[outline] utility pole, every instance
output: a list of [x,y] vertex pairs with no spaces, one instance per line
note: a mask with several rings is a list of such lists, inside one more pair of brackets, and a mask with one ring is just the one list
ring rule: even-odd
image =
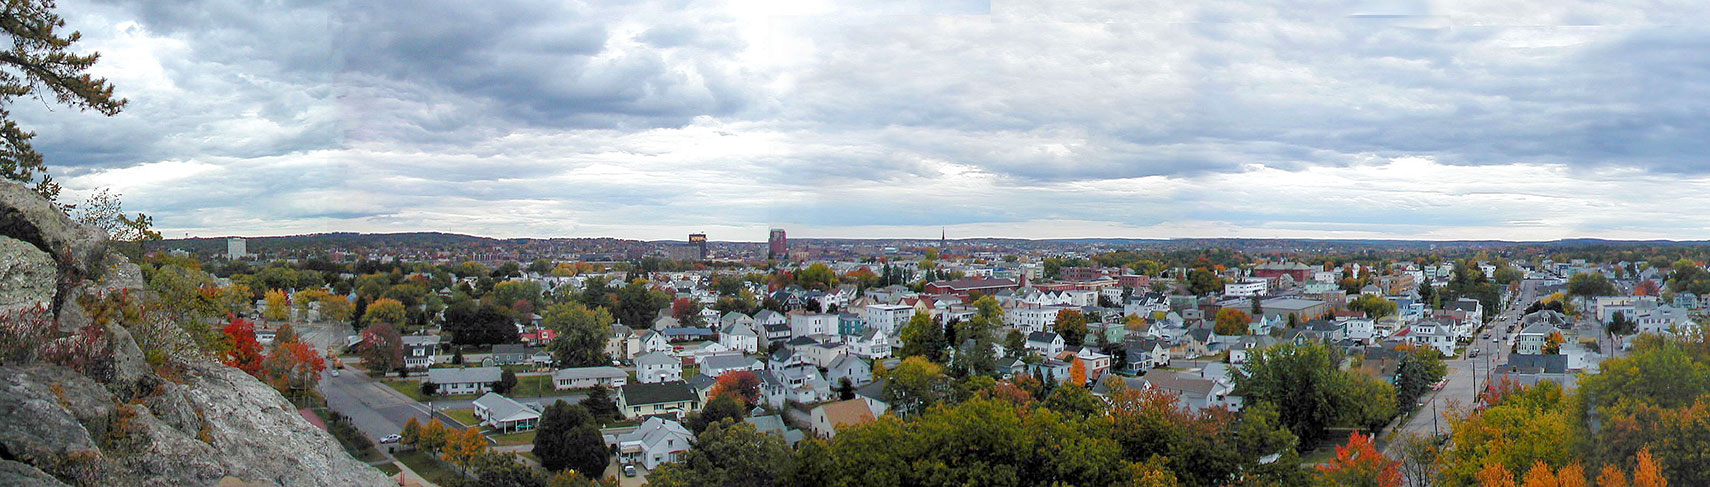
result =
[[1434,397],[1432,403],[1433,413],[1432,411],[1433,423],[1433,436],[1440,436],[1440,433],[1438,421],[1437,406]]

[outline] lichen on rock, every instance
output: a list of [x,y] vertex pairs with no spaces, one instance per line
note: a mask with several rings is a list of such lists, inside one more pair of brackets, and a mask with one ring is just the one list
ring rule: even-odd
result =
[[[150,335],[170,332],[144,323],[98,322],[88,305],[114,295],[147,299],[139,267],[108,249],[106,235],[76,223],[24,186],[0,181],[0,325],[0,333],[25,334],[0,341],[11,346],[59,347],[59,353],[0,353],[0,437],[0,485],[96,485],[189,486],[220,485],[345,486],[392,485],[382,473],[348,455],[330,435],[307,422],[274,389],[243,372],[201,357],[146,357],[138,342],[161,343],[165,338]],[[172,361],[171,377],[161,377],[148,358]],[[94,344],[71,349],[83,355],[63,358],[67,346]]]

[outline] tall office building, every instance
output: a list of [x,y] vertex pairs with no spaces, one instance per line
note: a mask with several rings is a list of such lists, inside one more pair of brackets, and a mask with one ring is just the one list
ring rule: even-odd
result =
[[768,259],[788,259],[788,250],[786,233],[784,229],[778,228],[770,228]]
[[227,254],[228,260],[237,260],[247,256],[246,241],[244,238],[228,238],[227,245]]
[[704,260],[708,258],[708,249],[707,236],[703,233],[695,233],[689,235],[689,243],[698,247],[699,259]]

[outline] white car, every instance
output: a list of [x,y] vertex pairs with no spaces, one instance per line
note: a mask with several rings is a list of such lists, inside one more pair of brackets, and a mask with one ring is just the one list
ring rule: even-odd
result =
[[395,443],[401,440],[401,436],[397,434],[393,434],[383,437],[378,442],[382,444]]

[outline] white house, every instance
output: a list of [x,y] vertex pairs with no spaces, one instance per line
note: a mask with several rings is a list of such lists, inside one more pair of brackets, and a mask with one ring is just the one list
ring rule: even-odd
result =
[[1097,351],[1092,347],[1088,346],[1080,349],[1074,356],[1074,360],[1081,362],[1085,370],[1087,380],[1091,383],[1096,383],[1099,378],[1109,371],[1111,364],[1111,356]]
[[738,322],[725,326],[719,333],[719,343],[732,350],[737,350],[748,354],[757,353],[758,349],[759,336],[751,324]]
[[1429,320],[1416,323],[1397,333],[1394,337],[1406,343],[1417,346],[1434,348],[1447,358],[1455,355],[1456,341],[1450,322],[1442,322]]
[[557,390],[589,388],[599,386],[614,388],[622,387],[627,381],[628,373],[618,368],[607,366],[600,366],[596,367],[587,367],[559,369],[552,374],[554,385]]
[[869,329],[877,329],[886,335],[893,334],[908,322],[912,317],[915,309],[911,306],[896,304],[876,304],[867,306],[861,309],[862,318]]
[[682,381],[682,375],[681,360],[665,353],[656,351],[643,354],[635,359],[638,381],[644,383],[656,383],[668,381]]
[[848,348],[840,343],[817,343],[809,345],[801,346],[795,349],[796,354],[802,356],[808,361],[818,367],[827,367],[840,356],[848,354]]
[[500,367],[492,366],[488,367],[454,368],[439,368],[427,370],[428,381],[438,386],[438,394],[448,395],[469,394],[477,394],[489,392],[493,383],[498,382],[501,378],[503,372]]
[[850,338],[848,344],[850,354],[872,360],[888,358],[892,355],[892,348],[887,334],[870,326],[859,335]]
[[1049,330],[1050,326],[1054,323],[1059,312],[1068,307],[1060,305],[1019,305],[1005,309],[1005,324],[1030,333]]
[[799,337],[818,335],[829,335],[837,333],[838,315],[833,313],[793,313],[788,316],[792,337]]
[[434,357],[441,343],[441,338],[436,335],[413,335],[402,337],[404,361],[407,368],[412,369],[429,369],[435,362]]
[[1268,293],[1268,281],[1264,278],[1247,278],[1240,282],[1231,283],[1225,284],[1224,295],[1230,297],[1245,297],[1260,296]]
[[1038,351],[1045,357],[1050,358],[1054,357],[1062,353],[1064,349],[1064,342],[1062,338],[1054,332],[1042,331],[1029,333],[1027,337],[1026,348]]
[[640,334],[639,341],[639,346],[635,348],[637,355],[653,352],[666,352],[674,350],[664,335],[654,330],[649,330]]
[[501,432],[509,432],[533,429],[537,426],[541,418],[541,413],[533,409],[505,396],[490,392],[472,402],[473,415],[480,420],[482,425],[489,426]]
[[618,452],[619,463],[640,465],[649,470],[656,469],[660,464],[678,461],[680,454],[689,450],[694,436],[678,422],[655,417],[651,417],[631,432],[620,435],[608,437],[608,444]]

